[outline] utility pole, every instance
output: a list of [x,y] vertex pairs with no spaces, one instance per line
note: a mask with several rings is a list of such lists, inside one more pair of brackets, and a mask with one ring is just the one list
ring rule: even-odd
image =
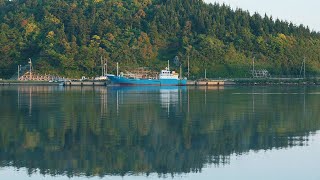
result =
[[32,69],[32,62],[31,58],[29,58],[29,62],[28,63],[30,64],[29,77],[30,82],[31,81],[32,75],[32,71],[31,73]]

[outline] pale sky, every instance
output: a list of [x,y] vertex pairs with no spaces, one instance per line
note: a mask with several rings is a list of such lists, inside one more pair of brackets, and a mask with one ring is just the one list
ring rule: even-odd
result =
[[221,4],[224,3],[231,6],[234,9],[239,8],[244,10],[248,10],[252,14],[257,11],[260,15],[264,16],[265,12],[269,16],[273,16],[273,19],[279,18],[281,20],[285,20],[294,24],[298,25],[302,24],[309,27],[310,29],[315,31],[320,32],[320,0],[203,0],[207,3],[212,3],[217,2]]

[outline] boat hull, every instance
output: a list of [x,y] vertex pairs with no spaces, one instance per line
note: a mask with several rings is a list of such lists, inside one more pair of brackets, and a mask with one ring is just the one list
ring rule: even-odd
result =
[[120,85],[135,86],[184,86],[187,84],[187,80],[185,79],[132,79],[120,76],[108,75],[108,79],[114,84]]

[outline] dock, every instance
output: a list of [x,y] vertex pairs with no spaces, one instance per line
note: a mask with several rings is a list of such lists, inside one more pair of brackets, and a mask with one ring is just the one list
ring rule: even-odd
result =
[[[107,81],[74,81],[56,82],[36,81],[0,81],[0,86],[9,86],[20,85],[39,86],[106,86],[110,83]],[[231,85],[235,85],[235,83],[231,81],[221,80],[198,80],[194,81],[192,80],[188,80],[187,82],[187,86],[220,86]]]
[[57,86],[61,83],[55,82],[51,82],[53,83],[47,82],[37,82],[21,81],[22,82],[14,81],[15,82],[7,81],[9,82],[4,81],[0,81],[0,86],[15,86],[19,85],[20,87],[20,85],[27,86]]
[[236,84],[232,81],[222,80],[199,80],[195,81],[189,81],[187,82],[187,86],[221,86],[230,85],[234,85]]
[[[218,86],[231,85],[235,85],[235,83],[231,81],[219,80],[200,81],[195,81],[189,80],[187,82],[187,86]],[[107,81],[103,82],[103,81],[70,81],[68,82],[64,82],[63,86],[105,86],[109,84],[109,82]]]
[[[241,78],[243,79],[237,78],[239,79],[232,79],[216,80],[208,79],[192,80],[188,80],[186,85],[189,86],[225,86],[240,85],[245,86],[260,85],[320,85],[320,78],[311,78],[307,79],[297,78],[270,78],[266,79],[252,78]],[[108,81],[88,81],[90,80],[82,81],[69,81],[59,82],[37,81],[28,81],[6,80],[0,80],[0,86],[57,86],[106,86],[111,83]]]
[[38,81],[0,81],[0,86],[15,86],[19,85],[28,86],[106,86],[108,82],[104,81],[74,81],[56,82]]
[[108,84],[107,81],[66,81],[68,82],[64,82],[63,85],[64,86],[106,86]]
[[[188,80],[187,82],[187,86],[221,86],[230,85],[234,85],[236,84],[232,81],[224,80],[198,80],[194,81],[192,80]],[[67,81],[69,82],[64,82],[63,86],[106,86],[111,82],[107,81]]]

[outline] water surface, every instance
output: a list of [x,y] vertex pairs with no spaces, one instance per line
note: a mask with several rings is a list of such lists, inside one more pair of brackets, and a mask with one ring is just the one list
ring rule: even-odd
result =
[[123,179],[189,179],[320,179],[320,174],[317,167],[320,156],[320,114],[319,109],[320,87],[178,87],[62,87],[36,86],[1,86],[0,91],[0,178],[21,179],[99,179]]

